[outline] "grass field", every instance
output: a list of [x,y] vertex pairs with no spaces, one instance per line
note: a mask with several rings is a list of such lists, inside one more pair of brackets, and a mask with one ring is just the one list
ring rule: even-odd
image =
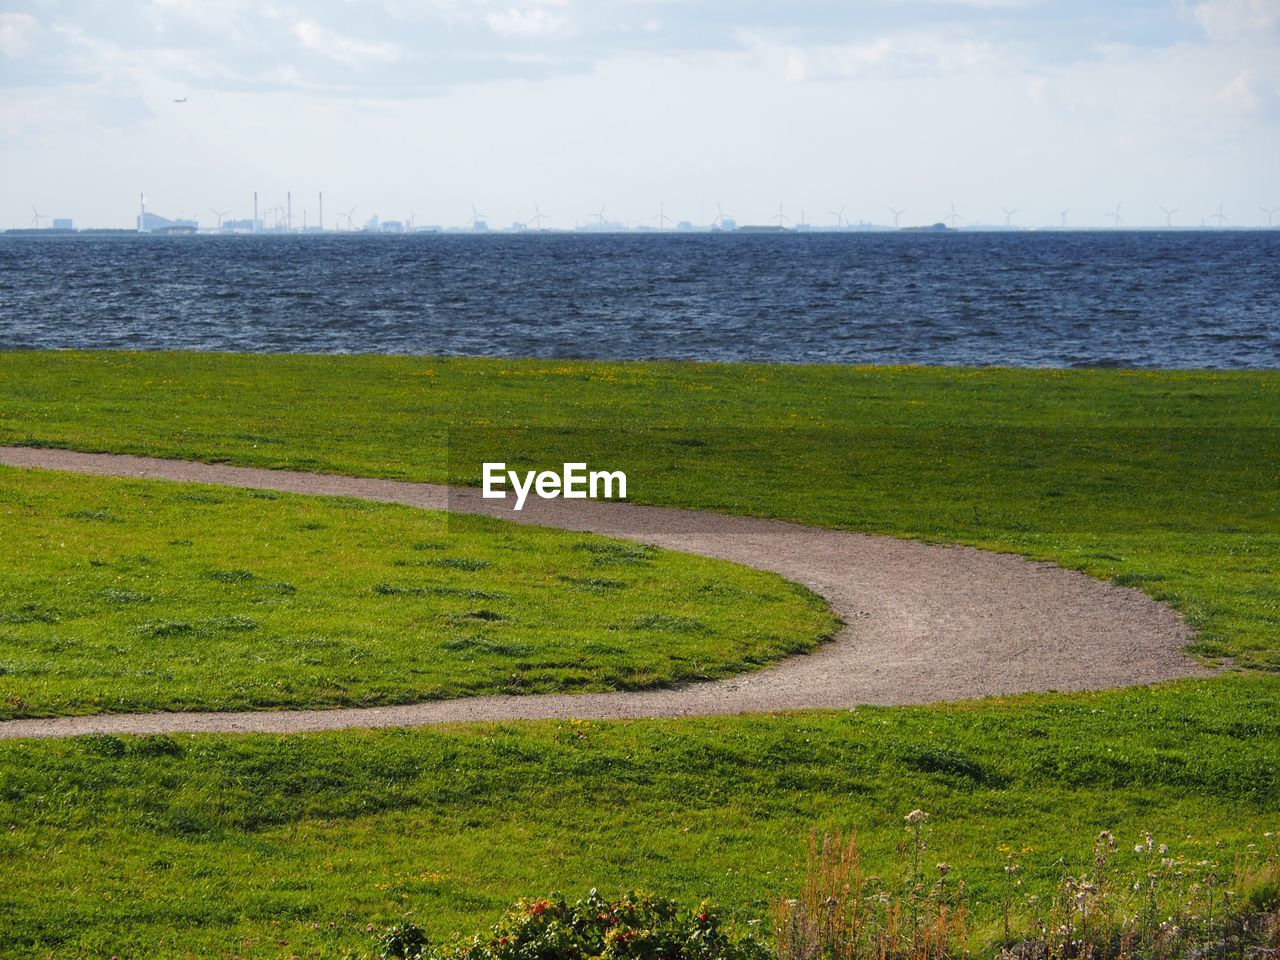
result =
[[809,829],[857,826],[870,870],[884,870],[904,837],[902,815],[917,806],[933,814],[930,856],[950,862],[978,905],[980,926],[993,924],[1007,845],[1024,867],[1025,893],[1046,895],[1062,873],[1085,868],[1095,833],[1111,828],[1128,850],[1147,828],[1176,852],[1225,865],[1280,821],[1280,719],[1272,681],[1254,677],[1111,694],[1024,698],[934,709],[876,709],[770,718],[488,725],[440,730],[276,736],[96,737],[0,744],[0,938],[7,956],[216,956],[341,955],[368,945],[365,927],[411,913],[436,936],[476,928],[517,895],[641,885],[694,903],[711,895],[742,920],[767,914],[767,899],[794,890]]
[[0,718],[109,711],[370,705],[478,694],[633,689],[734,674],[812,647],[835,630],[836,621],[819,598],[774,575],[718,561],[595,537],[442,514],[393,505],[156,482],[94,478],[0,468]]
[[1180,606],[1200,632],[1195,652],[1266,670],[1280,669],[1280,593],[1271,572],[1280,566],[1280,372],[1037,371],[607,363],[385,357],[222,356],[205,354],[67,353],[0,353],[0,442],[49,445],[434,481],[478,482],[482,459],[555,467],[569,459],[627,472],[631,500],[797,519],[806,522],[1012,550],[1137,585]]
[[967,883],[982,923],[991,924],[1007,846],[1026,864],[1027,893],[1084,864],[1095,832],[1106,827],[1131,844],[1140,830],[1226,863],[1280,824],[1280,678],[1280,373],[1242,374],[874,369],[144,354],[0,354],[0,442],[53,445],[412,478],[474,481],[479,457],[553,466],[568,458],[628,472],[634,498],[1013,550],[1130,584],[1177,605],[1200,631],[1194,650],[1207,657],[1232,657],[1237,670],[1210,680],[1096,695],[1041,695],[929,708],[611,724],[540,724],[282,737],[97,738],[0,744],[0,828],[0,939],[13,955],[340,956],[366,947],[365,926],[411,912],[435,934],[480,927],[517,894],[641,885],[691,901],[710,894],[743,919],[764,915],[767,898],[789,890],[811,828],[856,826],[874,867],[903,839],[902,814],[921,806],[934,815],[933,847]]

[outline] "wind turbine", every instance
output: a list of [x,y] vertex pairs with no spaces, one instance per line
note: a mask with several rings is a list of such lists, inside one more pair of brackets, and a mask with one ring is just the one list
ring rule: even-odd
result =
[[594,217],[598,226],[604,226],[606,222],[605,215],[605,211],[608,203],[603,203],[598,213],[591,214],[590,217]]
[[348,232],[353,232],[353,216],[356,206],[351,207],[344,215],[347,222],[347,228]]
[[535,215],[529,220],[535,225],[535,229],[540,230],[541,226],[542,220],[547,219],[547,216],[542,214],[537,203],[535,203]]
[[950,225],[952,229],[956,229],[956,224],[959,218],[955,211],[955,206],[953,200],[950,205],[950,213],[943,218],[944,221],[951,221]]
[[894,222],[894,228],[898,229],[900,225],[900,217],[903,213],[907,212],[905,208],[900,210],[890,206],[886,208],[893,214]]
[[1011,217],[1021,211],[1019,208],[1007,209],[1002,206],[1000,208],[1005,215],[1005,221],[1004,225],[1006,229],[1011,228]]
[[836,218],[836,224],[837,229],[845,227],[844,212],[847,208],[848,204],[846,203],[838,210],[827,211]]
[[665,222],[671,218],[666,217],[664,210],[664,203],[660,203],[660,209],[658,214],[650,218],[659,222],[659,230],[665,230]]
[[223,219],[229,211],[218,211],[213,208],[209,208],[210,212],[214,213],[217,218],[217,227],[220,231]]
[[470,222],[472,229],[480,229],[480,224],[485,224],[487,227],[487,215],[479,214],[473,202],[471,205],[472,215]]
[[726,219],[732,219],[731,215],[725,213],[722,208],[719,202],[717,202],[717,215],[712,221],[711,226],[714,228],[718,226]]
[[1221,230],[1226,219],[1223,213],[1223,204],[1220,203],[1218,210],[1215,214],[1211,214],[1208,218],[1210,220],[1218,220],[1218,229]]
[[1271,229],[1273,225],[1273,217],[1276,212],[1280,211],[1280,207],[1270,208],[1270,209],[1263,207],[1262,210],[1267,216],[1267,223],[1268,229]]
[[1173,214],[1179,212],[1179,208],[1167,209],[1161,205],[1160,208],[1164,213],[1166,217],[1166,229],[1171,229],[1172,227],[1171,219]]
[[34,204],[31,208],[33,211],[33,217],[31,223],[35,229],[40,229],[40,219],[49,219],[43,215],[39,214]]
[[1060,212],[1061,222],[1060,229],[1066,229],[1067,223],[1067,216],[1070,211],[1070,207],[1061,211]]
[[1118,229],[1119,225],[1124,221],[1120,214],[1121,203],[1117,203],[1115,210],[1106,216],[1113,218],[1113,229]]
[[770,218],[772,220],[777,220],[779,229],[783,229],[783,222],[792,222],[788,216],[787,218],[783,211],[783,203],[779,203],[778,213]]

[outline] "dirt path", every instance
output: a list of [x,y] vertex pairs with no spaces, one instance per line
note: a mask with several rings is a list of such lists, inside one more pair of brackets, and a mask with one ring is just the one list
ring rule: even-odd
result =
[[509,501],[483,500],[479,491],[408,482],[281,471],[115,455],[0,447],[0,464],[90,474],[180,481],[349,497],[504,517],[520,522],[621,537],[773,571],[816,590],[847,624],[834,641],[814,652],[741,677],[650,692],[480,697],[390,707],[238,712],[127,714],[0,721],[0,738],[83,734],[240,731],[286,732],[544,718],[641,718],[924,703],[1028,691],[1104,689],[1208,673],[1180,652],[1192,633],[1173,610],[1132,589],[1119,587],[1047,564],[969,548],[938,546],[773,521],[611,502],[530,499],[520,514],[510,512]]

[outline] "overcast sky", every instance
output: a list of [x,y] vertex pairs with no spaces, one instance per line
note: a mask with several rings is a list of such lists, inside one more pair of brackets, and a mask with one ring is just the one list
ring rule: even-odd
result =
[[295,220],[315,217],[317,191],[324,190],[327,221],[354,206],[357,224],[371,215],[453,225],[470,219],[472,203],[496,225],[529,219],[537,202],[553,227],[571,227],[607,204],[607,218],[635,222],[658,213],[706,223],[720,204],[741,223],[760,222],[778,211],[826,224],[843,204],[847,219],[886,222],[888,205],[906,209],[902,224],[938,221],[954,207],[965,223],[1003,222],[1001,207],[1018,208],[1014,224],[1055,224],[1066,207],[1072,224],[1103,224],[1118,202],[1126,225],[1163,223],[1160,205],[1179,209],[1173,223],[1197,225],[1221,204],[1230,224],[1265,224],[1262,208],[1280,205],[1280,0],[344,0],[0,0],[0,226],[27,226],[33,213],[74,217],[78,225],[132,226],[140,190],[156,213],[212,220],[211,207],[247,218],[256,188],[264,211],[293,191]]

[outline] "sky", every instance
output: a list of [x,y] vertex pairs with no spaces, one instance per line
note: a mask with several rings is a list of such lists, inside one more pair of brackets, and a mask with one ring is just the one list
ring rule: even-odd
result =
[[1221,207],[1229,225],[1265,225],[1264,208],[1280,207],[1280,0],[421,0],[0,0],[0,227],[28,227],[34,214],[73,217],[77,226],[132,226],[142,191],[150,210],[171,217],[249,217],[255,189],[266,220],[292,190],[295,223],[315,223],[318,191],[324,191],[326,226],[380,217],[446,225],[466,223],[475,209],[497,227],[544,213],[547,227],[570,228],[604,209],[607,220],[654,224],[657,213],[706,224],[721,210],[741,223],[761,223],[781,211],[793,222],[892,222],[890,207],[902,210],[901,224],[932,223],[955,211],[963,225],[1004,223],[1038,225],[1106,225],[1117,206],[1125,226],[1171,222],[1194,227]]

